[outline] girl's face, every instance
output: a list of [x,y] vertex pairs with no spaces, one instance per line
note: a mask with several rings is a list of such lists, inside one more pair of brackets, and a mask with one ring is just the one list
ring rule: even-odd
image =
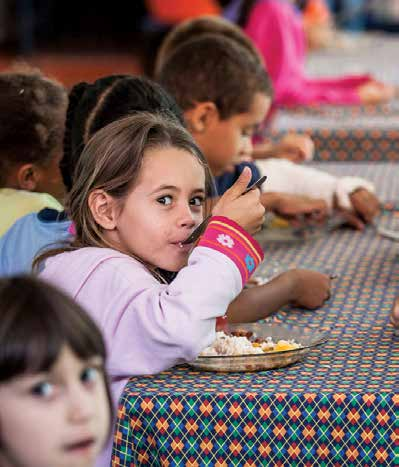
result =
[[205,197],[205,172],[199,161],[191,154],[183,150],[171,147],[152,149],[145,153],[143,163],[137,183],[127,197],[122,208],[116,217],[114,230],[105,233],[110,235],[108,239],[120,250],[135,255],[150,265],[171,271],[177,271],[186,265],[192,246],[188,245],[181,248],[178,244],[186,239],[193,230],[203,219],[203,205]]
[[99,452],[105,444],[110,424],[109,406],[102,368],[102,359],[98,356],[82,362],[68,347],[64,346],[56,362],[48,372],[30,375],[25,374],[0,385],[0,465],[16,467],[87,467],[92,466]]

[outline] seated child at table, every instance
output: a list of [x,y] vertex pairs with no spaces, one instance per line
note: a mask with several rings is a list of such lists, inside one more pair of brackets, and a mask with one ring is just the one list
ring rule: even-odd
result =
[[367,74],[329,78],[310,78],[305,74],[306,41],[301,13],[290,0],[250,0],[241,4],[236,15],[230,19],[242,26],[245,32],[255,43],[263,57],[272,80],[275,91],[275,102],[276,106],[289,105],[336,104],[341,105],[366,104],[377,104],[393,98],[395,87],[378,82],[371,76]]
[[104,370],[105,356],[105,346],[100,331],[86,313],[66,295],[48,284],[30,277],[17,276],[0,280],[0,424],[1,430],[0,465],[6,467],[38,467],[71,466],[92,467],[110,435],[110,425],[112,406],[108,384]]
[[[264,209],[259,200],[259,189],[243,194],[251,178],[250,170],[245,170],[233,187],[222,197],[204,234],[196,246],[181,244],[204,218],[204,206],[210,174],[205,160],[189,134],[175,118],[142,113],[116,121],[96,132],[85,147],[77,163],[72,188],[68,197],[68,210],[76,230],[75,240],[63,251],[46,252],[38,261],[39,268],[44,266],[41,276],[60,287],[82,305],[95,320],[104,333],[109,353],[108,366],[115,398],[119,396],[129,376],[156,373],[180,363],[192,360],[214,340],[216,318],[224,315],[230,302],[237,296],[263,257],[263,252],[251,235],[259,229],[263,221]],[[175,278],[169,283],[162,270],[175,272]]]
[[[67,191],[72,187],[72,175],[82,151],[92,134],[107,124],[131,113],[146,110],[153,112],[171,112],[183,125],[183,115],[173,98],[157,84],[144,78],[127,76],[111,76],[102,78],[92,84],[80,83],[72,89],[68,108],[64,144],[65,148],[61,168]],[[243,292],[228,309],[227,315],[230,320],[247,321],[254,321],[270,314],[292,301],[301,306],[312,308],[322,305],[329,292],[327,278],[312,271],[291,270],[282,274],[270,283]],[[51,213],[48,209],[36,215],[29,215],[16,222],[0,241],[0,274],[14,274],[18,267],[23,271],[30,270],[33,259],[41,248],[57,245],[63,240],[71,239],[72,235],[69,231],[70,223],[68,219],[41,220],[41,216],[51,217]],[[32,248],[32,243],[36,243],[36,248]],[[16,252],[15,245],[20,245]],[[36,239],[29,242],[27,238]]]
[[[165,38],[161,45],[156,57],[155,70],[155,77],[159,75],[165,63],[176,48],[183,43],[189,40],[200,37],[205,34],[220,34],[236,42],[246,49],[249,53],[263,65],[264,65],[263,59],[253,42],[248,38],[238,26],[222,18],[215,16],[203,16],[187,20],[181,23],[171,30]],[[295,162],[301,162],[305,160],[312,160],[314,151],[314,144],[310,137],[304,134],[298,134],[290,132],[286,135],[277,143],[271,143],[269,139],[264,139],[253,147],[252,158],[286,158]]]
[[15,220],[30,212],[36,212],[45,207],[62,210],[62,206],[54,197],[61,199],[63,195],[63,186],[58,165],[62,154],[62,141],[67,99],[67,94],[62,85],[46,78],[36,71],[0,73],[0,103],[1,107],[0,128],[0,236],[12,225]]
[[[183,31],[183,42],[172,51],[159,72],[159,80],[175,98],[182,108],[190,130],[206,156],[211,169],[222,189],[226,187],[226,177],[234,182],[234,175],[222,173],[231,170],[230,166],[244,156],[252,155],[251,136],[264,117],[271,99],[271,89],[268,85],[261,89],[266,73],[256,53],[249,46],[243,47],[239,31],[231,32],[232,27],[227,28],[209,18],[205,20],[192,20]],[[370,222],[379,211],[379,203],[371,183],[358,177],[335,177],[324,172],[297,165],[288,160],[271,158],[257,163],[269,180],[265,185],[262,200],[265,206],[283,217],[294,218],[299,214],[309,214],[318,210],[321,221],[326,213],[337,207],[354,227],[362,229],[365,222]],[[206,28],[230,31],[227,38],[219,34],[201,34]],[[237,102],[243,102],[246,98],[248,113],[242,112],[237,107]],[[199,23],[199,38],[184,40],[186,36],[191,37],[191,32],[196,32]],[[260,96],[263,91],[270,100],[262,102]],[[252,171],[256,173],[255,165],[251,164]],[[239,175],[240,165],[234,172]],[[179,34],[174,35],[177,42]],[[239,95],[241,100],[235,98]]]

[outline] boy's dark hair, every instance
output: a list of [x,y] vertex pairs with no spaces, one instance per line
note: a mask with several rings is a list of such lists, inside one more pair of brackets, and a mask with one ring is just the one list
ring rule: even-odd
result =
[[[101,333],[95,323],[81,307],[65,294],[53,286],[33,277],[27,276],[15,276],[17,277],[0,279],[0,384],[27,373],[38,373],[49,370],[55,363],[63,347],[67,344],[78,358],[86,360],[94,356],[101,356],[105,363],[106,354],[105,345]],[[104,374],[110,410],[112,416],[112,402],[107,378]]]
[[177,47],[189,40],[196,39],[206,34],[212,34],[221,35],[230,39],[239,44],[256,57],[263,63],[263,58],[253,42],[237,25],[221,17],[204,15],[199,17],[189,19],[175,26],[167,35],[163,41],[157,53],[155,65],[155,76],[157,77],[164,64]]
[[14,72],[0,73],[0,187],[4,186],[9,170],[16,165],[27,163],[34,163],[45,167],[55,156],[54,151],[57,147],[62,151],[62,141],[64,130],[65,113],[67,105],[67,93],[63,86],[55,81],[45,78],[38,70],[31,70],[24,72]]
[[174,117],[182,124],[184,124],[182,112],[172,97],[157,84],[144,77],[135,77],[127,75],[114,75],[101,78],[92,84],[80,83],[74,86],[70,93],[65,129],[64,144],[64,155],[60,167],[65,186],[69,192],[72,186],[72,179],[76,164],[84,147],[95,132],[112,122],[133,113],[146,111],[164,113]]
[[197,103],[212,101],[216,106],[222,119],[226,119],[234,115],[248,111],[254,96],[258,92],[272,97],[272,89],[271,82],[263,66],[251,53],[238,43],[229,38],[214,34],[208,34],[185,42],[176,48],[164,65],[159,74],[159,81],[175,98],[180,107],[185,111],[193,107]]

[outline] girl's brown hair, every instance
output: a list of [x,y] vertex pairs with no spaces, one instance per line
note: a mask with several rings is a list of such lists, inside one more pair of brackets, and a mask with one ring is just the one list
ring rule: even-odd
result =
[[[65,294],[53,286],[38,279],[27,276],[19,276],[0,279],[0,384],[27,373],[38,373],[49,370],[56,362],[63,347],[67,344],[76,356],[83,360],[99,355],[105,363],[106,355],[105,345],[101,333],[95,323],[81,307]],[[104,374],[110,412],[112,416],[112,404],[108,382]]]
[[176,119],[163,115],[144,112],[139,114],[123,118],[106,126],[94,134],[85,147],[76,165],[74,177],[74,183],[67,200],[67,211],[75,226],[76,236],[72,244],[68,247],[63,249],[51,250],[38,257],[34,263],[36,267],[46,258],[67,250],[85,247],[115,247],[108,243],[103,234],[101,226],[97,224],[89,207],[89,196],[95,189],[102,189],[122,204],[125,199],[137,181],[146,151],[158,148],[176,147],[187,152],[195,157],[204,168],[206,181],[206,192],[210,193],[212,189],[212,179],[208,166],[204,157],[187,130],[181,126]]

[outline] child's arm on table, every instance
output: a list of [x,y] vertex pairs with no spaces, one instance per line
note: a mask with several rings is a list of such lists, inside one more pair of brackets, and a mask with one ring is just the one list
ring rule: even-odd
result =
[[379,211],[379,203],[374,191],[374,185],[369,181],[363,178],[350,176],[338,177],[320,170],[295,164],[287,160],[275,159],[256,162],[262,176],[267,174],[268,182],[264,189],[271,193],[281,192],[322,199],[327,203],[329,214],[336,208],[347,217],[349,224],[356,228],[360,229],[364,227],[364,221],[369,222]]
[[229,322],[253,322],[265,318],[278,310],[283,306],[291,303],[304,308],[315,309],[323,305],[324,302],[330,298],[330,291],[331,281],[329,276],[315,271],[296,269],[285,272],[269,282],[265,284],[244,290],[237,296],[229,306],[227,312],[227,317]]
[[392,310],[390,317],[390,321],[393,326],[398,330],[399,330],[399,295],[395,300],[393,305]]
[[265,208],[290,221],[291,221],[294,225],[298,218],[305,216],[304,217],[305,222],[311,224],[320,224],[328,217],[328,204],[322,199],[311,198],[304,196],[285,193],[276,193],[268,192],[261,195],[261,202]]
[[252,155],[253,159],[280,158],[287,159],[293,162],[297,163],[305,161],[312,160],[313,158],[315,148],[314,143],[308,135],[293,133],[288,133],[281,138],[279,142],[273,143],[267,138],[256,144],[254,146]]

